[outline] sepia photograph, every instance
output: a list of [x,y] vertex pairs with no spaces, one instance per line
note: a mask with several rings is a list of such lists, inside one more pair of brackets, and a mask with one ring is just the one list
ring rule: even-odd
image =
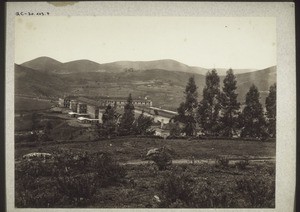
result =
[[[13,102],[12,149],[13,204],[14,209],[31,208],[175,208],[206,209],[210,208],[277,209],[278,191],[282,186],[277,187],[278,171],[285,172],[278,166],[278,143],[283,142],[278,117],[277,84],[282,85],[278,76],[282,71],[278,65],[278,20],[273,16],[215,16],[146,15],[62,15],[51,15],[50,10],[15,11],[13,22],[13,90],[11,98]],[[52,2],[46,6],[60,9],[73,6]]]

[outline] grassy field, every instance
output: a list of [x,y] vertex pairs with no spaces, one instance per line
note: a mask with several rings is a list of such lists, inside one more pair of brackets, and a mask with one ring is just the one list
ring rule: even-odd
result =
[[[83,207],[92,208],[165,208],[169,207],[174,208],[252,208],[256,207],[275,208],[275,165],[276,143],[256,141],[215,139],[164,139],[156,137],[119,137],[110,139],[96,140],[90,137],[93,133],[93,128],[74,125],[70,126],[69,121],[75,121],[64,114],[51,113],[44,110],[37,113],[37,129],[42,130],[49,121],[52,125],[51,134],[53,141],[35,142],[19,137],[15,144],[16,198],[16,207],[63,208]],[[95,173],[89,169],[85,170],[77,167],[78,172],[66,181],[67,186],[59,184],[54,174],[56,169],[51,164],[43,163],[30,165],[22,157],[26,154],[34,152],[50,153],[55,155],[59,151],[70,151],[76,154],[82,155],[86,154],[91,155],[104,152],[112,155],[115,161],[119,163],[126,173],[118,182],[108,186],[96,186],[88,180]],[[148,163],[144,160],[147,153],[150,149],[164,147],[170,150],[172,154],[173,164],[165,170],[161,170],[153,163]],[[249,160],[247,167],[240,169],[233,160],[227,166],[221,167],[214,164],[219,156],[229,158],[272,158],[272,160],[264,161]],[[32,113],[28,112],[22,116],[16,117],[16,133],[21,135],[30,132],[33,118]],[[93,195],[84,203],[80,200],[74,201],[73,193],[87,192],[88,189],[94,189]],[[199,163],[191,164],[189,161],[192,156],[195,160],[204,161],[211,160],[213,163]],[[113,168],[110,172],[108,167],[104,173],[114,174],[117,169]],[[188,163],[182,164],[175,163],[175,161],[188,161]],[[69,165],[63,165],[63,171]],[[76,181],[78,177],[82,177],[81,181]]]
[[[154,163],[132,165],[128,164],[121,165],[126,172],[126,176],[120,182],[107,187],[97,187],[93,197],[83,206],[91,208],[137,208],[178,207],[183,208],[188,207],[211,208],[251,208],[256,207],[273,208],[275,204],[275,160],[255,162],[250,160],[246,168],[240,169],[230,162],[228,166],[221,167],[211,163],[195,164],[173,164],[165,170],[159,171]],[[275,157],[275,142],[269,142],[226,140],[196,140],[147,138],[125,137],[95,141],[72,141],[64,143],[48,142],[33,145],[29,143],[15,144],[16,172],[23,162],[22,156],[32,152],[54,153],[61,150],[71,151],[77,154],[104,152],[110,153],[117,161],[123,163],[127,161],[143,161],[148,149],[165,146],[174,152],[173,159],[187,159],[193,156],[197,159],[210,159],[215,160],[218,156],[235,157],[247,156],[251,158],[268,157]],[[28,189],[24,191],[24,183],[28,178],[16,178],[16,193],[17,207],[81,207],[61,193],[55,179],[48,171],[46,176],[29,177],[32,181],[27,182]],[[187,192],[192,200],[186,203],[181,194]],[[176,194],[179,199],[175,201],[173,195]],[[24,175],[31,176],[30,172]],[[48,169],[47,164],[44,169]],[[35,201],[38,196],[39,201]]]
[[174,159],[187,159],[193,156],[197,159],[214,159],[218,156],[228,156],[233,157],[237,156],[260,157],[275,157],[275,149],[276,143],[272,142],[249,141],[235,140],[198,140],[170,139],[165,140],[158,138],[147,138],[125,137],[123,138],[118,138],[105,140],[63,143],[57,143],[53,142],[50,144],[44,144],[34,147],[27,147],[25,146],[18,148],[18,144],[16,147],[15,154],[17,159],[24,154],[37,151],[42,152],[50,152],[58,148],[61,149],[70,149],[76,151],[87,152],[91,153],[101,151],[108,152],[116,156],[116,159],[121,162],[125,162],[131,160],[143,159],[149,149],[162,147],[164,146],[174,151]]
[[[159,207],[159,205],[155,200],[154,195],[158,196],[162,201],[166,198],[160,189],[161,183],[167,183],[164,178],[166,178],[168,172],[172,171],[178,174],[182,172],[189,173],[196,184],[207,185],[213,190],[207,191],[202,190],[202,198],[208,197],[209,198],[208,202],[203,203],[198,207],[205,208],[214,207],[218,208],[222,207],[226,208],[247,207],[255,207],[249,199],[250,197],[238,191],[237,182],[250,176],[254,176],[258,179],[262,179],[264,181],[269,181],[270,185],[266,190],[262,191],[264,195],[267,195],[267,189],[271,187],[275,188],[274,178],[274,164],[270,163],[268,164],[251,166],[246,170],[238,171],[234,168],[228,168],[224,169],[215,167],[210,165],[200,165],[196,166],[190,165],[175,165],[167,171],[157,171],[154,165],[126,166],[127,173],[127,177],[134,179],[135,185],[120,185],[115,187],[107,188],[98,193],[97,196],[98,201],[94,202],[92,207],[112,208],[116,207],[125,208]],[[272,199],[265,202],[265,207],[274,207],[275,203],[275,199]],[[223,195],[224,200],[219,200],[217,195]],[[176,207],[182,207],[179,205],[173,205]],[[213,194],[209,193],[211,192],[216,192]]]
[[52,105],[56,104],[50,100],[49,100],[34,98],[25,97],[15,96],[15,110],[17,113],[20,112],[28,112],[45,110],[50,109]]

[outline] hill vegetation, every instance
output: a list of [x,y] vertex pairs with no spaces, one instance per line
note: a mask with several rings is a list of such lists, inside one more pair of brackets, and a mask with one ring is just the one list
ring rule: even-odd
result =
[[47,72],[42,72],[38,70],[33,69],[18,65],[15,65],[15,95],[21,95],[37,97],[54,97],[61,96],[63,92],[68,92],[69,88],[68,82],[66,82],[60,77],[54,74]]
[[[198,89],[199,97],[201,98],[203,88],[205,84],[205,75],[208,70],[203,68],[195,67],[191,67],[173,60],[161,60],[145,62],[139,62],[123,61],[111,63],[100,64],[87,60],[79,60],[66,63],[61,63],[48,57],[41,57],[15,66],[16,80],[15,94],[48,97],[57,97],[61,96],[65,93],[76,95],[82,94],[93,97],[102,96],[127,96],[130,92],[134,98],[142,97],[141,98],[147,97],[153,100],[154,106],[162,107],[175,110],[177,106],[183,101],[182,90],[183,92],[187,80],[194,75]],[[242,74],[237,74],[238,101],[243,102],[245,94],[254,82],[261,94],[261,102],[264,103],[269,86],[276,82],[276,67],[271,67],[266,69]],[[220,81],[223,82],[224,76],[220,76]],[[235,72],[239,73],[239,70],[232,70]]]
[[[90,72],[122,72],[127,69],[131,69],[134,71],[140,71],[156,69],[160,69],[170,71],[176,71],[188,73],[198,74],[205,75],[209,69],[201,67],[193,66],[189,66],[180,62],[171,59],[167,59],[148,61],[118,61],[109,63],[105,63],[101,64],[88,60],[77,60],[64,63],[58,61],[48,57],[40,57],[21,64],[20,65],[30,68],[43,71],[49,71],[57,73],[67,73]],[[235,69],[235,74],[239,74],[256,71],[255,69]],[[220,76],[226,75],[226,71],[231,67],[228,67],[228,69],[224,68],[216,68]]]

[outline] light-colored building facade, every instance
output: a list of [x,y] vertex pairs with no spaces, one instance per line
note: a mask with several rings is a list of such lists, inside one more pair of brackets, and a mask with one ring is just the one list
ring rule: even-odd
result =
[[79,103],[77,104],[85,104],[86,106],[86,112],[91,119],[99,119],[99,112],[100,106],[99,102],[96,101],[88,98],[83,97],[79,97],[78,100]]
[[[101,105],[106,106],[110,105],[112,106],[116,105],[119,108],[124,108],[124,107],[127,103],[127,98],[115,97],[103,97],[101,98],[100,99]],[[152,101],[148,99],[133,99],[132,102],[134,106],[145,107],[151,107],[152,105]]]
[[72,112],[76,112],[77,110],[77,104],[78,104],[77,100],[70,100],[70,107],[68,108],[70,108]]
[[[82,116],[88,117],[91,119],[98,119],[100,123],[102,123],[102,119],[105,109],[109,105],[117,107],[117,111],[123,111],[124,106],[127,104],[127,98],[115,97],[99,97],[98,100],[87,98],[82,96],[78,97],[74,96],[68,96],[63,98],[59,98],[59,105],[62,107],[69,108],[71,111],[71,116],[77,116],[75,117]],[[133,105],[137,108],[150,108],[152,105],[152,101],[147,99],[133,99],[132,101]],[[155,116],[155,121],[160,122],[166,123],[170,120],[165,117]]]
[[58,103],[59,107],[64,107],[64,98],[59,98]]
[[94,119],[98,119],[99,117],[99,107],[93,105],[87,104],[87,114],[88,114],[90,118]]

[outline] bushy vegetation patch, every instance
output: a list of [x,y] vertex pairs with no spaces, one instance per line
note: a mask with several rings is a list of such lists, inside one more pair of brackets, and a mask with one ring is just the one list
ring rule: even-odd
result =
[[229,167],[229,159],[226,157],[220,156],[219,155],[216,159],[215,163],[216,167],[222,167],[224,168]]
[[211,181],[206,179],[200,179],[196,177],[191,174],[190,170],[186,168],[182,169],[176,169],[169,172],[164,175],[164,177],[159,186],[160,190],[161,190],[162,200],[159,206],[169,208],[223,208],[234,207],[234,201],[232,193],[224,191],[224,189],[217,186],[213,186]]
[[160,196],[160,201],[157,207],[172,208],[248,208],[273,208],[275,205],[275,179],[267,175],[267,169],[263,170],[257,174],[252,174],[245,172],[235,175],[232,169],[232,176],[229,171],[225,173],[218,172],[218,169],[213,166],[207,167],[208,166],[199,167],[183,165],[185,166],[174,166],[171,170],[164,172],[163,176],[159,184]]
[[172,159],[171,150],[167,149],[164,147],[157,149],[157,152],[156,152],[149,156],[149,159],[153,161],[161,172],[161,170],[166,170],[172,163]]
[[74,207],[85,206],[92,203],[95,199],[95,195],[103,188],[115,185],[120,182],[126,175],[125,169],[115,162],[111,155],[104,153],[99,153],[91,154],[67,151],[63,150],[53,153],[53,158],[48,160],[34,160],[36,161],[25,160],[21,161],[16,167],[16,207],[57,207],[61,206],[66,207]]
[[236,181],[236,188],[243,197],[247,206],[253,208],[275,207],[274,201],[275,197],[275,180],[268,181],[259,177],[256,175],[252,176],[251,176]]
[[243,170],[245,170],[249,164],[249,160],[247,159],[243,159],[245,160],[241,160],[235,163],[235,165],[238,169]]

